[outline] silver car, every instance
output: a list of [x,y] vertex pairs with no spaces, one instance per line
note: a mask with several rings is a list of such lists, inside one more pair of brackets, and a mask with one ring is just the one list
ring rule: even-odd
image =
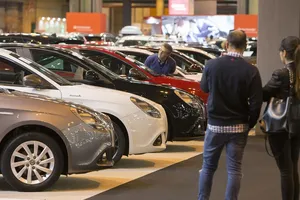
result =
[[109,117],[83,106],[70,103],[59,100],[31,94],[16,92],[12,92],[2,89],[0,91],[0,119],[1,123],[0,130],[0,165],[1,173],[9,184],[18,191],[40,191],[48,188],[57,181],[61,174],[70,174],[87,172],[113,166],[112,160],[114,145],[113,126]]

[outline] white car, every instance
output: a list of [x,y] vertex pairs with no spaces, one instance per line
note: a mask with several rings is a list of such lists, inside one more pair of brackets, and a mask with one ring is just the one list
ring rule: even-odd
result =
[[[99,112],[105,113],[112,119],[115,130],[115,140],[116,152],[114,156],[114,162],[119,161],[123,155],[138,154],[152,152],[163,151],[166,147],[166,140],[168,132],[167,118],[165,111],[162,106],[142,97],[132,94],[115,90],[81,84],[73,84],[47,69],[28,59],[21,57],[17,54],[0,48],[0,87],[30,93],[38,94],[73,102],[87,106]],[[90,138],[86,138],[86,142],[94,139],[92,134]],[[74,145],[82,145],[80,142]]]
[[[127,55],[131,58],[135,59],[143,63],[146,58],[147,57],[155,53],[152,52],[147,50],[129,47],[122,47],[114,46],[110,46],[108,47],[103,47],[103,48],[114,51],[118,51]],[[173,75],[181,77],[198,81],[200,81],[202,76],[202,73],[198,73],[188,72],[181,68],[177,66],[175,71]]]

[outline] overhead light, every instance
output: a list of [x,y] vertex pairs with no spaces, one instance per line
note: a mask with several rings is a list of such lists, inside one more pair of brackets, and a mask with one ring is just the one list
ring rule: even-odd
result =
[[47,20],[50,21],[50,17],[48,17]]
[[45,20],[45,17],[40,18],[43,20]]

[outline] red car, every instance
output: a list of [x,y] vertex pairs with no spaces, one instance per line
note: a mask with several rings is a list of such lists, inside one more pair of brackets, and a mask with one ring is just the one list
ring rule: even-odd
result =
[[185,79],[181,77],[159,75],[147,67],[142,63],[134,59],[133,59],[122,53],[117,51],[108,50],[103,47],[95,46],[78,45],[60,44],[59,47],[70,49],[79,53],[104,66],[108,69],[122,77],[127,78],[133,78],[136,80],[157,84],[169,85],[175,87],[180,88],[189,92],[190,93],[195,95],[202,99],[205,103],[207,102],[208,94],[204,93],[200,88],[200,83],[189,79]]

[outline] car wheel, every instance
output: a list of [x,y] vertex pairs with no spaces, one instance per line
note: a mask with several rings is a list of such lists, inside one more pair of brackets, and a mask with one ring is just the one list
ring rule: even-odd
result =
[[113,122],[114,129],[115,147],[115,152],[113,158],[115,164],[120,161],[125,152],[126,146],[125,137],[123,132],[117,123]]
[[15,189],[19,191],[32,192],[45,190],[54,184],[59,178],[63,168],[64,163],[62,151],[61,151],[59,146],[54,139],[42,133],[36,132],[27,132],[13,138],[6,143],[1,155],[1,171],[6,181]]

